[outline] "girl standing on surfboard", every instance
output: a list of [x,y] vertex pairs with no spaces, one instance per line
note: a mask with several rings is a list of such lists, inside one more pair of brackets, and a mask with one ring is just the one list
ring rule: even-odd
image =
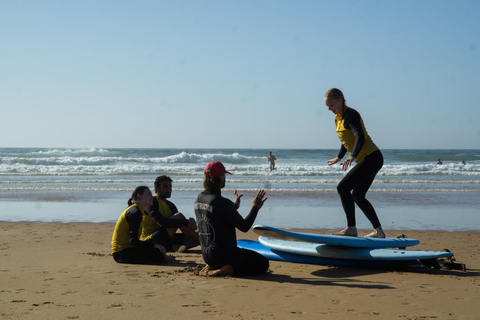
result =
[[347,220],[347,228],[333,234],[345,236],[357,236],[357,232],[355,214],[355,205],[356,203],[372,224],[374,231],[365,237],[385,238],[385,234],[375,211],[371,203],[364,197],[373,182],[376,175],[383,165],[383,155],[367,133],[362,119],[359,113],[355,110],[346,106],[346,101],[341,90],[332,87],[325,95],[325,106],[336,115],[335,119],[336,131],[339,138],[342,143],[337,157],[326,161],[330,166],[340,161],[348,151],[350,156],[340,164],[345,171],[355,161],[356,165],[347,173],[337,186],[337,190],[340,196]]

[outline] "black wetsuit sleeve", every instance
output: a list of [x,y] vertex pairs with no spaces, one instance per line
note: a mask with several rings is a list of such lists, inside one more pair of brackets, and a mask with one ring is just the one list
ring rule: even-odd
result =
[[129,225],[130,240],[130,244],[135,247],[152,247],[155,245],[152,243],[150,243],[139,240],[139,236],[138,234],[142,220],[143,216],[142,212],[139,209],[135,208],[131,208],[133,209],[126,213],[125,217]]
[[174,214],[175,214],[179,212],[177,208],[172,202],[167,200],[167,204],[169,207],[173,215]]
[[154,221],[160,226],[164,228],[178,228],[189,225],[189,221],[186,219],[166,218],[157,210],[155,210],[150,212],[149,211],[149,215],[152,219]]
[[343,143],[340,148],[339,152],[337,156],[340,159],[342,159],[345,155],[347,151],[348,150],[344,147]]
[[[155,197],[153,200],[153,205],[149,207],[146,211],[151,218],[155,222],[160,226],[164,228],[178,228],[189,225],[189,221],[186,219],[179,219],[165,218],[158,210],[158,202]],[[177,213],[178,211],[175,205],[171,202],[167,200],[167,205],[169,206],[172,213]]]
[[347,109],[344,115],[344,125],[346,129],[350,129],[355,137],[355,142],[353,150],[351,156],[356,157],[363,147],[365,142],[365,137],[362,124],[361,123],[361,119],[360,114],[356,111],[352,109]]
[[248,231],[252,226],[255,221],[256,218],[259,210],[260,209],[254,206],[253,206],[250,211],[248,215],[245,219],[238,213],[233,202],[229,202],[234,206],[229,210],[227,208],[226,212],[231,212],[234,214],[230,215],[230,223],[231,223],[238,229],[243,232],[248,232]]
[[255,221],[256,218],[260,208],[253,206],[250,211],[247,217],[238,225],[237,224],[237,228],[243,232],[247,232],[252,226]]

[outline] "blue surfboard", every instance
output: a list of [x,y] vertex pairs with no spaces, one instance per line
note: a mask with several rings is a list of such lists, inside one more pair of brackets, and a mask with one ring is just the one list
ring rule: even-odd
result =
[[347,267],[383,268],[400,267],[417,267],[422,265],[418,260],[404,260],[400,261],[392,260],[375,261],[367,260],[356,260],[340,259],[326,258],[315,256],[311,256],[295,254],[274,250],[263,245],[258,241],[250,240],[246,240],[237,240],[238,247],[252,250],[259,253],[268,259],[278,261],[318,265],[328,266]]
[[289,253],[326,258],[343,259],[366,260],[378,261],[379,260],[394,260],[398,261],[403,260],[426,260],[453,257],[453,253],[449,252],[414,250],[392,249],[358,248],[334,246],[322,244],[279,239],[260,236],[259,241],[262,245],[275,250]]
[[257,225],[253,227],[255,233],[261,236],[286,240],[302,241],[325,244],[337,246],[353,247],[358,248],[403,248],[416,245],[420,243],[420,241],[416,239],[400,238],[386,238],[382,239],[378,238],[351,237],[321,234],[306,233],[294,232],[263,225]]

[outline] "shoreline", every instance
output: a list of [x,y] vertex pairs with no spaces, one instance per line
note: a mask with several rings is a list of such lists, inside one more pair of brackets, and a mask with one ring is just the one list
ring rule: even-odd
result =
[[[480,231],[420,231],[408,230],[408,236],[422,241],[415,248],[421,250],[437,250],[450,249],[459,263],[465,263],[468,271],[421,269],[423,270],[393,269],[341,268],[271,261],[269,274],[253,277],[206,278],[196,275],[196,270],[204,264],[198,246],[188,253],[174,253],[176,262],[158,265],[132,265],[115,263],[110,255],[110,243],[114,223],[71,223],[0,222],[0,270],[3,285],[0,289],[0,307],[2,319],[110,319],[146,317],[212,319],[328,319],[440,319],[478,319],[479,307],[477,301],[480,289]],[[256,240],[257,236],[251,230],[247,233],[237,233],[238,239]],[[308,232],[312,229],[294,229]]]
[[[408,204],[400,205],[393,203],[389,204],[376,202],[375,206],[381,222],[384,229],[397,231],[412,230],[465,231],[480,231],[480,213],[478,206],[474,206],[472,198],[469,203],[458,206]],[[55,201],[0,201],[3,211],[0,220],[7,222],[32,222],[45,223],[58,222],[67,223],[72,222],[115,223],[122,211],[126,209],[126,204],[119,199],[108,199],[103,202],[86,201],[82,202],[67,201],[63,202]],[[320,200],[309,205],[304,205],[297,199],[290,202],[272,197],[260,212],[255,223],[286,229],[336,230],[345,228],[345,215],[338,200],[327,202]],[[187,217],[195,217],[191,199],[177,198],[172,200],[180,211]],[[357,209],[357,228],[362,229],[370,229],[371,225],[363,214]],[[250,204],[248,200],[251,195],[245,195],[239,213],[244,216],[248,213]]]
[[[62,226],[63,225],[78,225],[92,226],[99,225],[112,225],[112,233],[116,223],[117,222],[109,221],[92,222],[86,221],[37,221],[23,220],[15,221],[1,220],[0,218],[0,227],[5,224],[28,224],[49,225],[49,224]],[[404,232],[423,233],[431,233],[429,232],[438,233],[467,233],[480,234],[480,230],[475,229],[469,230],[446,230],[430,229],[432,230],[406,228],[402,229],[383,229],[388,233],[386,237],[397,237],[397,236],[389,233],[400,233]],[[331,234],[332,230],[336,232],[337,228],[320,228],[298,227],[280,227],[280,228],[288,231],[324,234]],[[251,228],[247,233],[242,233],[237,231],[237,235],[246,235],[244,238],[252,240],[252,236],[255,237],[257,236]],[[363,233],[369,233],[372,231],[367,228],[357,228],[359,233],[358,237],[361,237]],[[260,223],[254,223],[252,227],[256,225]]]

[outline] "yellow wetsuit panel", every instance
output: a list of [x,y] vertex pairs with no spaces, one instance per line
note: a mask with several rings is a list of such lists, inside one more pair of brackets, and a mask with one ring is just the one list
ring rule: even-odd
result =
[[[157,223],[149,216],[145,215],[142,221],[142,231],[141,235],[140,240],[144,241],[149,239],[155,231],[157,231],[159,227]],[[161,199],[155,194],[154,196],[158,205],[158,211],[166,218],[168,218],[172,216],[172,214],[171,210],[166,201]]]
[[173,214],[169,206],[168,205],[166,200],[163,200],[157,197],[159,196],[155,195],[158,205],[158,211],[166,218],[170,218],[172,215]]
[[[344,118],[340,115],[337,114],[335,124],[336,122],[336,131],[339,138],[341,142],[348,152],[351,154],[353,153],[355,144],[356,138],[352,130],[345,128]],[[355,162],[358,162],[368,155],[379,149],[373,142],[371,138],[368,134],[365,127],[361,115],[359,118],[363,132],[365,140],[364,144],[360,151],[355,158]],[[347,106],[343,114],[345,114],[349,108]]]
[[[111,253],[119,252],[127,248],[133,247],[130,244],[130,227],[129,223],[126,218],[127,211],[135,210],[139,210],[144,219],[145,216],[142,209],[136,204],[134,204],[126,209],[121,215],[118,220],[115,227],[112,237],[111,248]],[[139,227],[138,233],[140,233],[140,229]]]

